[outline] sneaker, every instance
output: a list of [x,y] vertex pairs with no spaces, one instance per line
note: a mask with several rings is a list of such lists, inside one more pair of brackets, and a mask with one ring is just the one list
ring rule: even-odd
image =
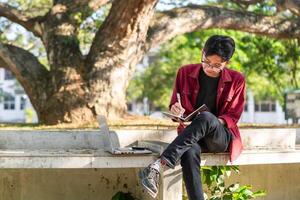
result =
[[139,176],[141,180],[142,185],[150,195],[154,198],[156,197],[158,193],[159,179],[160,174],[159,171],[150,164],[150,165],[139,172]]

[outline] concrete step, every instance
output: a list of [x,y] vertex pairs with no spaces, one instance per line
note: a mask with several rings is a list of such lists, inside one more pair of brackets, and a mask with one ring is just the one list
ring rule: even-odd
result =
[[[112,155],[102,150],[95,150],[87,149],[63,151],[65,150],[51,150],[47,149],[35,150],[29,150],[25,149],[13,150],[0,150],[0,168],[138,168],[145,167],[157,158],[159,154],[141,155]],[[201,166],[228,165],[242,165],[265,164],[300,163],[300,149],[299,147],[294,150],[282,150],[278,149],[266,150],[245,150],[233,163],[229,162],[229,153],[205,153],[201,155]]]
[[[45,149],[66,149],[64,150],[73,149],[104,149],[104,135],[98,130],[88,130],[52,131],[47,130],[43,131],[15,130],[0,130],[0,149],[26,149],[30,150]],[[263,128],[265,129],[241,129],[241,135],[245,149],[275,149],[295,149],[296,142],[300,144],[300,131],[292,128],[269,129]],[[113,145],[122,147],[135,144],[140,140],[151,140],[169,143],[177,136],[176,130],[113,130],[110,132],[113,144]],[[297,140],[296,139],[296,133],[298,133]]]

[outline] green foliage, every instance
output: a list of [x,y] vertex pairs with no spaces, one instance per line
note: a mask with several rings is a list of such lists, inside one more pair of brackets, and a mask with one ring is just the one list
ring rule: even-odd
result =
[[120,191],[116,193],[112,198],[112,200],[138,200],[138,199],[133,197],[131,194],[132,193],[125,193]]
[[33,122],[34,110],[29,108],[25,109],[25,122],[28,123],[32,123]]
[[[4,102],[3,101],[4,96],[5,94],[2,88],[0,88],[0,103]],[[1,86],[1,85],[0,84],[0,86]]]
[[214,34],[218,34],[229,35],[234,38],[236,45],[236,51],[229,64],[229,68],[240,71],[245,75],[247,83],[247,88],[252,90],[257,100],[271,99],[279,99],[283,105],[283,94],[286,89],[295,89],[299,87],[300,73],[299,75],[300,65],[300,49],[296,40],[277,40],[251,34],[234,31],[229,31],[215,29],[213,30],[195,32],[179,36],[173,39],[169,42],[161,46],[155,60],[145,70],[138,73],[130,83],[128,91],[128,100],[142,99],[141,95],[147,98],[157,106],[167,109],[177,70],[180,66],[191,63],[199,63],[201,59],[201,51],[207,38]]
[[[88,51],[92,42],[95,34],[107,16],[111,6],[111,3],[109,3],[102,7],[97,11],[95,12],[90,9],[82,9],[70,15],[74,22],[78,27],[77,33],[76,37],[70,38],[66,38],[63,42],[68,44],[74,41],[80,44],[80,47],[85,55]],[[45,48],[41,41],[35,37],[32,33],[27,32],[24,28],[19,25],[12,23],[8,20],[4,18],[0,18],[0,41],[12,44],[16,46],[19,46],[29,51],[34,54],[38,58],[41,63],[45,65],[48,70],[50,68],[48,62]],[[53,0],[0,0],[0,2],[4,2],[8,4],[18,8],[23,11],[30,17],[35,17],[44,15],[49,11],[53,4]]]
[[251,186],[247,185],[242,186],[238,183],[232,184],[228,186],[226,186],[225,181],[225,177],[229,177],[232,173],[232,172],[239,173],[239,169],[238,166],[214,166],[210,167],[201,167],[202,182],[207,186],[208,191],[206,195],[206,199],[211,200],[244,200],[253,199],[257,197],[264,196],[266,195],[265,191],[261,190],[255,192],[251,191]]
[[[244,36],[240,38],[240,42],[238,42],[238,57],[234,60],[236,64],[242,63],[243,67],[243,71],[247,77],[247,83],[257,99],[279,99],[282,104],[283,102],[283,92],[287,89],[294,89],[298,88],[299,73],[300,49],[297,42],[294,40],[277,40],[264,37],[259,37],[247,34],[243,34]],[[242,58],[242,52],[244,52],[248,55]]]
[[5,2],[7,2],[11,5],[14,6],[23,11],[30,17],[40,16],[46,14],[52,6],[52,0],[9,0]]
[[274,2],[275,1],[261,1],[255,4],[249,4],[249,5],[236,2],[228,0],[208,0],[208,3],[211,5],[223,6],[224,8],[236,10],[253,12],[259,14],[268,15],[272,15],[276,14],[276,6]]
[[[24,48],[24,49],[29,51],[34,54],[47,69],[49,69],[48,62],[45,49],[43,45],[40,40],[35,37],[32,33],[27,32],[24,28],[19,25],[12,22],[5,18],[0,18],[0,42],[4,42],[7,43]],[[52,5],[52,0],[4,0],[0,0],[0,2],[8,3],[8,4],[17,8],[23,11],[30,17],[35,17],[44,15],[48,12]]]
[[88,14],[91,16],[84,20],[81,18],[85,15],[87,15],[87,13],[84,14],[81,12],[74,15],[75,20],[80,24],[77,35],[80,42],[80,46],[81,50],[85,53],[87,53],[92,43],[95,34],[104,21],[108,14],[111,7],[111,3],[108,3],[99,9],[97,12]]
[[201,40],[194,40],[193,35],[198,33],[192,33],[190,37],[185,35],[177,37],[161,47],[158,57],[155,60],[144,72],[141,72],[134,77],[130,84],[128,91],[128,100],[131,100],[141,94],[148,97],[155,105],[159,107],[166,108],[168,104],[177,70],[180,66],[188,63],[192,63],[199,62],[200,56],[200,45],[204,42]]

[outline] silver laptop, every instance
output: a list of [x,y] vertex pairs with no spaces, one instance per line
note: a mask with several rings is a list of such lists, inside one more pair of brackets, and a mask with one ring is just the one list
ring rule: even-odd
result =
[[117,147],[113,145],[111,134],[110,134],[107,122],[105,117],[101,115],[102,116],[98,116],[98,121],[100,129],[102,134],[104,134],[104,149],[112,154],[149,154],[153,153],[152,151],[146,148],[138,146],[134,147]]

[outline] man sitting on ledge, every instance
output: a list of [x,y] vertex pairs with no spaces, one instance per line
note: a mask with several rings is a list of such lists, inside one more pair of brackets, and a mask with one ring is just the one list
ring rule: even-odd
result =
[[202,51],[202,60],[200,64],[191,64],[181,67],[178,71],[169,108],[172,113],[176,115],[186,114],[187,115],[203,104],[206,104],[209,110],[201,113],[196,116],[188,126],[180,122],[178,128],[178,135],[168,146],[158,159],[140,172],[140,177],[144,188],[148,191],[151,196],[155,198],[158,192],[159,175],[165,167],[174,168],[180,158],[183,176],[189,199],[192,200],[204,200],[200,173],[199,169],[200,165],[200,152],[222,152],[229,151],[231,162],[239,156],[243,148],[237,123],[244,109],[245,95],[245,78],[241,73],[227,68],[227,65],[235,50],[235,45],[234,41],[231,37],[218,35],[214,35],[207,40]]

